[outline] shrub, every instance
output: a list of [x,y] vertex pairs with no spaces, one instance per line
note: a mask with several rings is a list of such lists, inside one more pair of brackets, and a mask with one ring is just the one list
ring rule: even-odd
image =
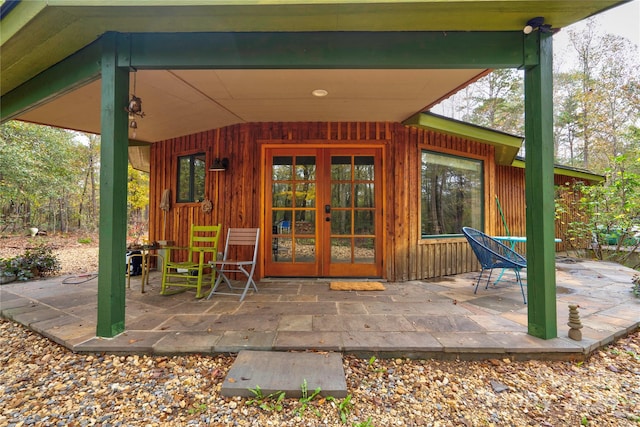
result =
[[61,269],[59,259],[53,253],[53,246],[44,244],[31,249],[27,249],[22,255],[7,259],[0,259],[0,273],[4,276],[15,276],[17,280],[24,281],[28,280],[34,277],[44,276],[56,273]]

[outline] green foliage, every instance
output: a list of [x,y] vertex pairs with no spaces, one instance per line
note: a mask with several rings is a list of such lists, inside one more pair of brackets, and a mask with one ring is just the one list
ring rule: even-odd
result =
[[[294,412],[300,416],[303,415],[309,404],[321,391],[321,388],[319,387],[316,388],[313,393],[309,394],[307,381],[305,378],[301,386],[302,397],[299,400],[300,406]],[[315,415],[320,416],[320,413],[317,411],[315,411]]]
[[201,403],[199,404],[194,404],[194,406],[189,408],[188,410],[188,414],[191,415],[204,412],[207,410],[207,406],[205,403]]
[[34,277],[50,275],[59,271],[61,267],[57,256],[53,254],[53,249],[50,245],[42,244],[32,249],[26,250],[24,254],[8,259],[0,259],[0,273],[4,276],[10,277],[14,276],[21,281],[26,281]]
[[92,241],[92,239],[87,237],[83,237],[85,238],[80,238],[78,239],[78,243],[83,244],[90,244]]
[[145,215],[145,211],[149,203],[149,175],[135,169],[129,164],[128,169],[128,237],[136,243],[140,243],[139,241],[140,237],[148,232],[148,224]]
[[595,256],[599,259],[608,259],[625,264],[640,245],[640,239],[636,235],[640,230],[640,158],[632,158],[628,156],[617,156],[613,162],[613,167],[607,170],[606,180],[605,184],[588,186],[581,184],[568,185],[559,191],[573,193],[573,197],[557,197],[556,214],[558,218],[567,212],[575,212],[566,225],[567,229],[564,240],[572,244],[576,242],[588,242]]
[[360,423],[354,424],[354,427],[373,427],[373,425],[371,417],[367,417],[369,418],[367,420]]
[[282,411],[283,407],[282,403],[285,397],[285,393],[281,391],[271,393],[265,396],[260,388],[257,384],[254,389],[248,389],[254,396],[254,398],[247,401],[246,404],[249,405],[257,405],[261,409],[268,411]]
[[[89,147],[78,138],[79,134],[46,126],[37,125],[14,121],[10,121],[0,125],[0,210],[4,213],[0,220],[0,226],[10,232],[21,231],[26,226],[33,226],[52,232],[58,230],[65,232],[73,225],[80,223],[80,207],[84,196],[82,183],[86,183],[87,169],[91,168],[93,172],[97,171],[98,166],[96,147]],[[94,223],[97,224],[97,207],[91,213],[96,216]],[[87,158],[92,158],[93,162],[88,162]]]
[[348,394],[343,400],[339,402],[332,396],[327,397],[327,401],[337,402],[338,412],[340,419],[343,424],[347,424],[347,419],[353,408],[353,404],[351,400],[353,395]]
[[368,362],[368,365],[369,369],[370,369],[377,373],[384,372],[385,370],[385,368],[384,367],[380,368],[377,368],[374,366],[377,360],[377,359],[374,354],[373,356],[371,356]]

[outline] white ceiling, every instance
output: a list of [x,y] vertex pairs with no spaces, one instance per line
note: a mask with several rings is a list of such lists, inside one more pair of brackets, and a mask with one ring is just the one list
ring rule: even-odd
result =
[[[247,122],[348,121],[387,121],[400,122],[432,105],[483,74],[485,70],[469,70],[139,70],[135,79],[136,95],[142,99],[145,117],[137,119],[138,127],[134,140],[153,142],[234,124]],[[100,79],[21,115],[19,119],[36,123],[49,124],[91,133],[100,133]],[[329,95],[320,98],[312,95],[314,89],[325,89]],[[132,72],[130,87],[133,93],[134,80]]]

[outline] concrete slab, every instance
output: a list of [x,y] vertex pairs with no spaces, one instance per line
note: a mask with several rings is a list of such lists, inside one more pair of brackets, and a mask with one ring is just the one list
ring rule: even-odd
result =
[[166,332],[132,331],[122,333],[112,338],[105,338],[95,337],[73,346],[73,350],[77,352],[97,352],[106,351],[112,353],[134,354],[139,353],[150,353],[153,349],[153,345],[166,335]]
[[6,317],[10,318],[14,321],[30,327],[32,324],[57,318],[65,316],[64,312],[44,305],[38,304],[39,305],[20,307],[9,310],[5,313]]
[[179,332],[169,333],[153,345],[153,351],[157,354],[171,354],[194,353],[210,353],[215,344],[220,339],[221,334],[217,333],[199,332]]
[[[212,349],[213,353],[235,353],[244,350],[254,350],[258,349],[263,350],[269,350],[273,349],[276,336],[276,331],[225,331]],[[216,331],[215,333],[220,333],[220,331]]]
[[280,319],[277,329],[281,331],[312,331],[313,327],[313,315],[283,315]]
[[344,332],[342,335],[344,343],[344,351],[360,354],[368,354],[372,353],[387,356],[398,356],[403,357],[401,355],[422,353],[425,357],[429,357],[431,353],[439,352],[443,352],[443,347],[438,340],[434,338],[432,334],[424,332],[359,332]]
[[338,332],[332,331],[278,331],[274,344],[274,350],[313,350],[340,351],[343,349],[342,335]]
[[248,350],[240,352],[222,384],[221,392],[222,396],[242,396],[249,397],[254,395],[249,389],[260,388],[265,396],[272,393],[284,392],[286,397],[302,398],[302,387],[306,380],[308,396],[319,387],[321,396],[332,396],[338,398],[343,398],[347,396],[346,379],[341,355],[337,353],[287,352],[254,351]]
[[23,307],[36,306],[37,304],[33,299],[20,297],[12,298],[7,297],[5,300],[5,296],[9,296],[14,294],[2,293],[0,301],[0,312],[7,317],[9,316],[4,314],[7,313],[13,309]]
[[423,316],[406,316],[406,318],[413,326],[417,331],[438,332],[454,332],[462,330],[468,332],[481,332],[485,330],[482,326],[473,320],[462,316],[451,316],[425,315]]

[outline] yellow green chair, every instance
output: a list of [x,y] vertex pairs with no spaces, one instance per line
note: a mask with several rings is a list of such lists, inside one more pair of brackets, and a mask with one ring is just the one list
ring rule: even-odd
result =
[[[171,247],[167,248],[166,257],[163,264],[161,295],[169,295],[184,291],[190,288],[196,288],[196,298],[203,298],[202,288],[204,273],[204,269],[209,267],[208,261],[216,259],[221,228],[221,224],[213,226],[202,226],[192,225],[190,232],[189,248]],[[179,251],[189,251],[185,260],[178,260],[180,254]],[[214,281],[215,275],[211,273],[210,286]],[[177,290],[169,288],[180,288]]]

